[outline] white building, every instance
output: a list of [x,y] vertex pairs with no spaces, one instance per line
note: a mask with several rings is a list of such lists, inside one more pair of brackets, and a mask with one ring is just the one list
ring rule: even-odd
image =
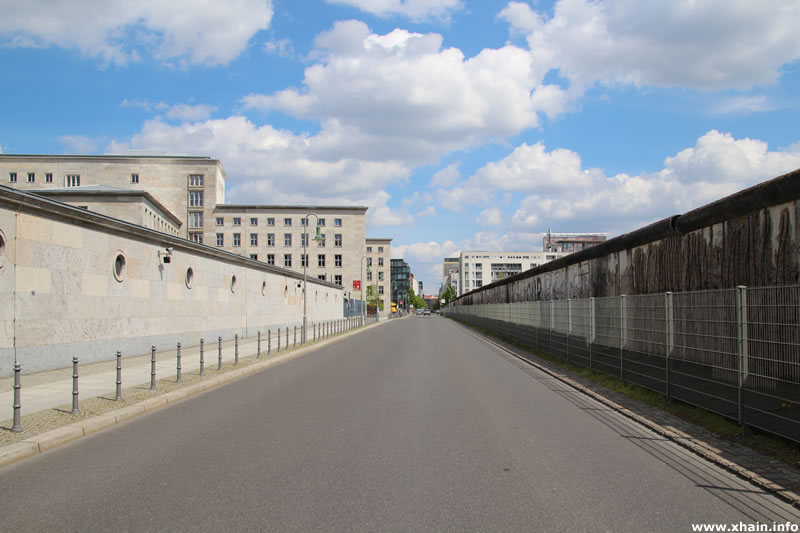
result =
[[519,273],[566,255],[568,253],[548,252],[499,252],[477,251],[462,251],[459,256],[458,282],[457,293],[460,296],[482,286]]

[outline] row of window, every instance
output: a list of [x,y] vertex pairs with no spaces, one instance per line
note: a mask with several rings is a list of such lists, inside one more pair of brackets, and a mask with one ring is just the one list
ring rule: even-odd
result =
[[[377,246],[377,253],[382,253],[384,252],[384,248],[383,246],[379,246],[378,248]],[[371,246],[367,246],[366,248],[366,252],[368,253],[372,253],[373,249]]]
[[[273,247],[276,245],[276,234],[269,232],[266,236],[266,246]],[[232,246],[237,247],[241,246],[241,233],[232,233]],[[256,233],[249,234],[250,246],[259,246],[259,235]],[[216,233],[216,246],[225,246],[225,234],[221,233]],[[343,244],[343,239],[342,234],[334,234],[334,247],[340,248]],[[284,235],[284,247],[291,247],[293,242],[293,235],[288,233]],[[308,234],[301,234],[300,246],[307,246]],[[202,213],[197,213],[199,214],[201,226],[193,226],[193,220],[191,217],[194,213],[190,212],[190,227],[202,227]],[[322,240],[318,242],[318,247],[326,247],[326,236],[323,234]]]
[[[64,183],[66,187],[73,187],[80,186],[80,174],[67,174],[65,176]],[[36,183],[36,172],[27,172],[27,183]],[[18,180],[18,176],[17,172],[9,172],[9,181],[16,184]],[[53,173],[48,172],[44,174],[44,179],[45,183],[53,183]],[[139,174],[132,174],[130,179],[132,184],[139,184]]]
[[[377,258],[378,262],[378,266],[384,266],[384,259],[383,257],[379,257]],[[368,257],[367,260],[367,267],[371,267],[373,263],[372,262],[372,258]]]
[[[276,217],[267,217],[265,220],[266,226],[276,226]],[[232,226],[242,226],[242,217],[232,217]],[[259,221],[258,217],[249,217],[249,226],[259,226]],[[293,224],[293,220],[290,216],[283,219],[283,225],[290,228]],[[343,227],[343,218],[334,218],[334,227]],[[225,222],[225,217],[216,217],[216,226],[224,226]],[[319,218],[319,224],[322,228],[326,226],[326,218]],[[300,219],[300,226],[306,226],[307,219],[305,217]],[[200,192],[200,203],[196,205],[202,206],[202,192]],[[190,195],[190,206],[192,205]]]
[[[292,254],[283,254],[283,267],[292,267]],[[326,267],[326,254],[319,254],[317,257],[317,267]],[[342,255],[337,254],[334,257],[334,266],[340,269],[343,265]],[[275,254],[266,254],[266,262],[270,265],[275,265]],[[307,263],[306,254],[300,254],[300,266],[309,266]],[[250,258],[257,260],[259,254],[250,254]]]

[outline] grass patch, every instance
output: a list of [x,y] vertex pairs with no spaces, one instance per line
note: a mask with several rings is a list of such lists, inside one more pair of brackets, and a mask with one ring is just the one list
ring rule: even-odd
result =
[[800,468],[800,444],[788,440],[781,437],[752,428],[745,430],[734,421],[696,406],[684,403],[678,400],[668,401],[664,395],[630,383],[625,383],[619,378],[595,371],[507,339],[491,331],[461,322],[463,324],[487,336],[498,340],[519,350],[551,363],[575,375],[585,378],[593,383],[669,413],[677,417],[706,429],[722,440],[743,445],[777,461],[796,468]]

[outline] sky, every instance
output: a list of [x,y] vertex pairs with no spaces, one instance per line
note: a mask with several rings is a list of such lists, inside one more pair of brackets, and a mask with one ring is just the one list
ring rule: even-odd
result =
[[221,160],[227,174],[227,203],[367,205],[367,237],[392,237],[392,256],[404,258],[429,294],[439,290],[442,259],[464,250],[541,251],[543,232],[603,232],[612,237],[696,207],[800,167],[800,3],[795,0],[535,0],[531,1],[411,0],[87,0],[0,0],[0,152],[23,154],[102,154],[140,150],[206,156]]

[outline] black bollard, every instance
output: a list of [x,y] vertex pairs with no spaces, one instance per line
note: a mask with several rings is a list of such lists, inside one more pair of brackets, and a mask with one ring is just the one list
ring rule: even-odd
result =
[[74,356],[72,362],[73,360],[73,376],[72,407],[71,414],[80,414],[78,403],[79,404],[78,377],[78,360],[77,356]]
[[179,341],[177,344],[177,349],[176,356],[177,360],[176,375],[176,382],[178,383],[182,382],[181,367],[181,344]]
[[116,359],[117,363],[116,370],[116,388],[115,401],[122,401],[122,378],[121,351],[116,351]]

